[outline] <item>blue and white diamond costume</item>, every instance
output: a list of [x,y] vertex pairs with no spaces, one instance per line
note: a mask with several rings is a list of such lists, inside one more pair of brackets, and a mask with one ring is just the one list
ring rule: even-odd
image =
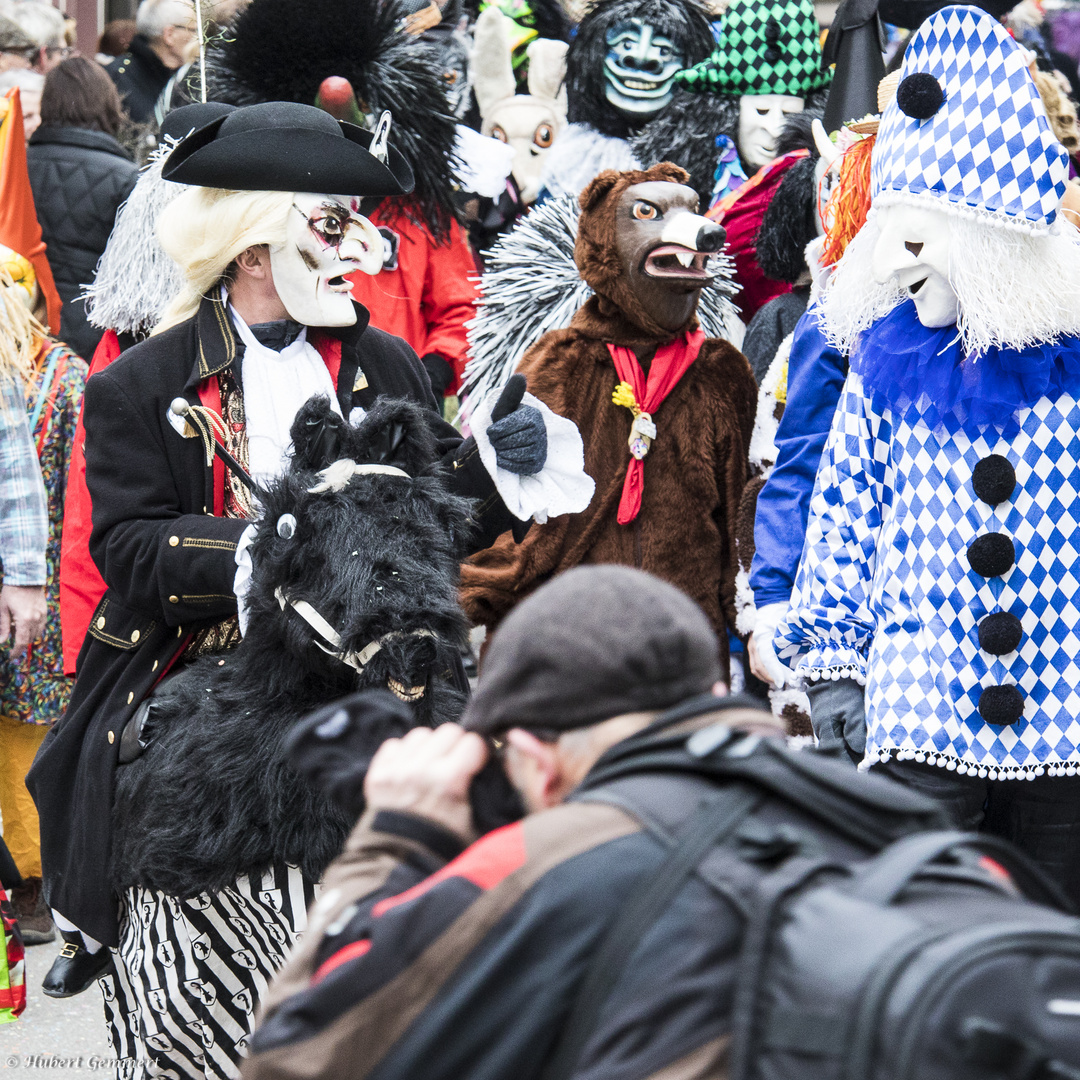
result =
[[[1080,337],[1065,332],[1019,347],[967,352],[956,324],[932,330],[919,323],[913,301],[898,302],[858,337],[812,497],[805,545],[788,612],[774,639],[778,655],[809,680],[851,678],[865,685],[867,736],[865,765],[895,757],[995,779],[1075,774],[1080,766]],[[932,16],[913,36],[900,76],[928,71],[942,88],[942,104],[922,119],[904,113],[894,100],[884,114],[873,161],[873,205],[922,204],[977,222],[1039,235],[1053,231],[1067,176],[1066,153],[1052,135],[1021,50],[996,21],[975,8],[949,7]],[[1014,723],[990,723],[1002,716],[986,702],[1016,702]]]

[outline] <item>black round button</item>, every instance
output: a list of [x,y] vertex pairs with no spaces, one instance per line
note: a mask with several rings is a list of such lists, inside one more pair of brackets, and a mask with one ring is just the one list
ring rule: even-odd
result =
[[1019,618],[1009,612],[996,612],[985,617],[978,625],[978,641],[981,649],[994,655],[1004,655],[1013,651],[1018,647],[1023,636],[1022,624]]
[[994,454],[982,459],[974,466],[972,481],[975,493],[979,499],[991,505],[996,505],[1010,498],[1016,485],[1016,476],[1014,468],[1003,455]]
[[987,578],[1004,575],[1014,564],[1016,555],[1014,543],[1010,537],[1002,533],[987,533],[976,538],[968,547],[967,554],[970,566],[978,574]]
[[985,722],[995,726],[1008,726],[1020,720],[1023,716],[1024,698],[1020,690],[1014,685],[987,686],[981,693],[978,706],[979,712]]

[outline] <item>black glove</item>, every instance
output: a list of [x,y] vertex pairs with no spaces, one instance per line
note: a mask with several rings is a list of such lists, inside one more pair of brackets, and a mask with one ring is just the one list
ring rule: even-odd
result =
[[421,362],[426,370],[433,389],[437,398],[441,400],[445,396],[448,389],[454,382],[455,372],[453,365],[450,360],[438,353],[429,353],[421,358]]
[[520,404],[526,388],[526,381],[523,375],[515,374],[508,380],[492,413],[492,422],[485,432],[496,453],[496,462],[499,467],[518,475],[534,475],[542,470],[547,458],[547,434],[542,414],[534,407]]
[[838,754],[846,753],[856,764],[864,757],[866,740],[865,689],[853,679],[843,678],[838,680],[825,679],[808,683],[806,691],[811,704],[811,722],[821,750]]

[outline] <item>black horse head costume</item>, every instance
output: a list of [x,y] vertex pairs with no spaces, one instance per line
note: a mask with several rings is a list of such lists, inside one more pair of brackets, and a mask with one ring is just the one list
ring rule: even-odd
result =
[[140,884],[183,898],[218,889],[280,861],[299,866],[314,881],[341,849],[354,816],[301,779],[287,762],[286,739],[298,719],[352,691],[387,688],[412,708],[384,713],[390,724],[374,725],[369,755],[384,737],[458,718],[463,705],[462,681],[453,681],[467,627],[457,599],[458,564],[470,524],[468,501],[448,493],[442,481],[432,432],[422,409],[405,401],[379,401],[355,429],[333,412],[326,398],[312,398],[300,411],[292,428],[294,455],[289,469],[262,497],[263,511],[253,540],[247,635],[234,653],[202,659],[164,683],[149,703],[138,741],[127,731],[123,739],[139,755],[119,769],[114,807],[114,881],[118,889]]

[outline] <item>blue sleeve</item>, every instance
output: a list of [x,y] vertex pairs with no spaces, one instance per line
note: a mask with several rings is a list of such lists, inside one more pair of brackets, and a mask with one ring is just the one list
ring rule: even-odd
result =
[[892,441],[891,413],[865,396],[859,376],[852,372],[846,381],[830,432],[811,499],[805,546],[789,607],[773,638],[777,654],[800,674],[812,678],[854,677],[861,684],[865,678],[865,660],[875,633],[876,621],[872,591],[881,527],[895,487],[890,452]]
[[776,434],[777,460],[773,470],[758,497],[754,530],[755,552],[751,568],[750,582],[756,606],[789,602],[804,541],[810,501],[817,472],[847,372],[847,359],[827,342],[817,323],[816,309],[811,307],[797,323],[793,338],[788,369],[787,402]]
[[8,380],[0,391],[3,399],[0,409],[0,557],[2,561],[4,584],[16,586],[43,586],[46,582],[46,548],[48,537],[47,501],[35,445],[29,427],[22,387]]

